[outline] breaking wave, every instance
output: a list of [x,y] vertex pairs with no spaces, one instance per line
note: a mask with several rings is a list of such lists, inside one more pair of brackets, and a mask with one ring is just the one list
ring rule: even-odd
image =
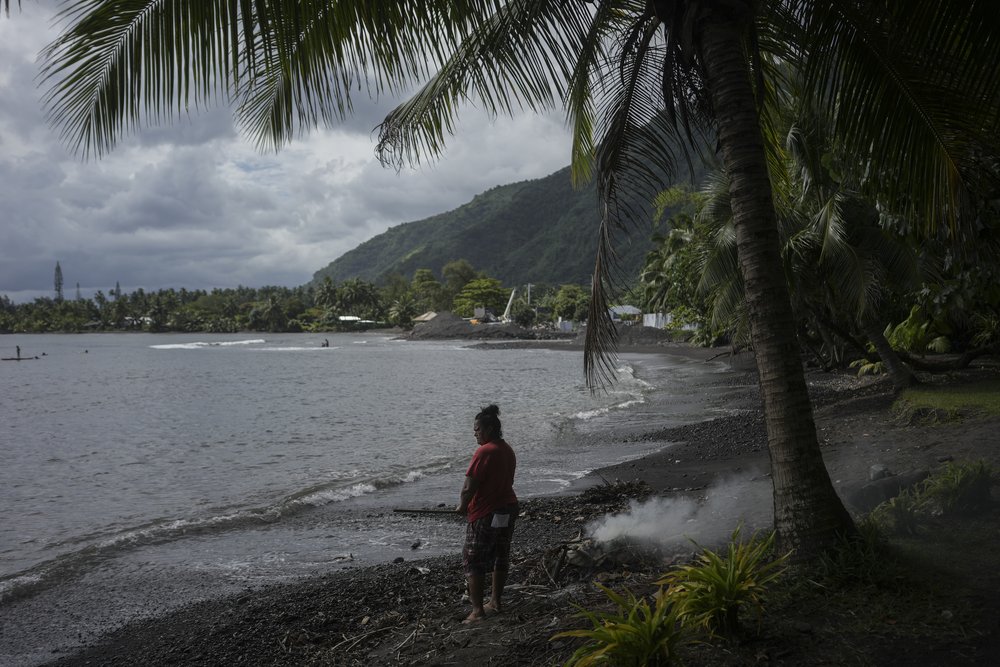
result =
[[646,403],[646,393],[654,388],[652,384],[636,376],[635,370],[631,365],[623,364],[615,370],[616,380],[611,396],[618,399],[613,403],[602,407],[577,412],[571,417],[580,420],[588,420],[603,416],[615,411],[622,410],[635,405]]
[[[163,519],[126,529],[96,540],[91,535],[90,544],[43,562],[25,571],[0,579],[0,602],[4,603],[32,595],[89,569],[98,563],[108,560],[128,551],[148,544],[169,542],[204,535],[268,525],[316,508],[417,481],[428,474],[448,468],[452,462],[440,459],[422,468],[401,470],[346,483],[342,481],[316,485],[298,491],[266,506],[250,508],[203,517],[191,518]],[[61,544],[81,543],[87,541],[87,537],[77,537]]]
[[148,346],[152,349],[200,349],[210,347],[226,347],[263,344],[267,341],[263,339],[251,339],[247,340],[219,341],[205,342],[207,341],[199,341],[184,343],[162,344]]

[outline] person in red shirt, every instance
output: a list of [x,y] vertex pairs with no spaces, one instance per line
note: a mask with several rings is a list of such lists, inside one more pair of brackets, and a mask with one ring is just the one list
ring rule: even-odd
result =
[[[516,459],[513,449],[503,439],[498,406],[491,405],[479,411],[474,422],[474,432],[478,446],[467,471],[456,512],[467,516],[466,540],[463,549],[463,562],[472,610],[463,623],[469,623],[481,620],[486,614],[501,611],[501,598],[509,567],[509,556],[512,533],[518,513],[518,503],[513,487]],[[484,604],[485,574],[492,571],[492,585],[490,600]]]

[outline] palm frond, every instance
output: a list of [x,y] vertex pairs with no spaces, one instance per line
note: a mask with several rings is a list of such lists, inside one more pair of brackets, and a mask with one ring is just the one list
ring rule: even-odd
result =
[[704,202],[698,219],[710,227],[710,241],[701,260],[698,292],[708,296],[712,306],[711,321],[713,326],[733,332],[739,329],[746,330],[744,299],[744,286],[737,255],[736,235],[730,203],[729,180],[724,172],[716,171],[709,175],[703,190]]
[[849,249],[847,223],[844,217],[844,211],[843,204],[845,195],[840,192],[825,201],[821,201],[818,209],[811,220],[814,233],[819,238],[819,262],[821,263],[830,256]]
[[572,145],[571,173],[574,184],[589,182],[593,175],[596,146],[594,137],[596,117],[595,87],[599,86],[603,78],[609,58],[607,48],[612,36],[622,31],[628,19],[628,14],[622,11],[611,2],[600,2],[597,6],[593,17],[581,41],[581,49],[570,77],[564,102],[567,114],[567,121],[573,132]]
[[219,101],[239,100],[238,119],[262,148],[277,147],[312,125],[343,119],[351,110],[351,92],[363,89],[370,95],[397,91],[427,74],[431,63],[441,59],[465,36],[477,17],[491,13],[500,0],[434,0],[408,5],[387,1],[359,3],[341,0],[83,0],[67,4],[57,19],[69,27],[43,51],[42,81],[49,86],[44,100],[49,118],[71,149],[86,156],[106,154],[122,135],[145,125],[157,124]]
[[804,89],[816,99],[815,109],[826,109],[847,152],[867,166],[868,177],[861,184],[864,191],[876,191],[895,208],[919,214],[925,230],[934,229],[943,216],[954,223],[970,189],[976,189],[981,173],[977,159],[984,150],[996,151],[1000,104],[1000,44],[994,37],[1000,31],[999,18],[993,3],[981,0],[958,3],[941,0],[915,0],[905,3],[858,3],[851,0],[785,0],[783,18],[791,20],[784,25],[798,47],[795,58],[805,75]]
[[410,99],[392,111],[379,127],[378,155],[383,162],[397,165],[418,163],[422,156],[441,154],[447,134],[451,134],[459,108],[465,102],[480,103],[490,115],[510,115],[516,110],[542,111],[553,107],[563,94],[590,17],[588,10],[579,3],[554,0],[517,0],[502,5],[473,25],[470,33],[445,61],[437,73]]
[[592,386],[610,381],[616,333],[607,311],[611,296],[622,288],[615,251],[616,235],[625,234],[633,223],[649,220],[648,206],[665,185],[673,182],[685,150],[682,145],[693,136],[687,130],[706,125],[691,100],[662,98],[663,62],[680,61],[667,42],[659,36],[660,20],[651,13],[637,15],[633,26],[616,45],[613,60],[619,63],[616,76],[607,75],[598,110],[601,121],[599,133],[602,138],[597,150],[598,192],[601,200],[602,212],[585,347],[585,371]]

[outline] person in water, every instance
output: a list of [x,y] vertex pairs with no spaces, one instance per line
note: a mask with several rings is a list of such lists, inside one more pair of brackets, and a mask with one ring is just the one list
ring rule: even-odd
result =
[[[501,599],[508,572],[511,539],[518,512],[518,501],[513,489],[516,459],[513,449],[503,438],[499,416],[500,410],[496,405],[489,405],[477,414],[474,421],[474,434],[478,445],[467,471],[456,512],[467,516],[466,536],[463,551],[463,563],[472,610],[463,623],[480,621],[488,613],[501,612]],[[492,572],[490,598],[484,605],[485,572]]]

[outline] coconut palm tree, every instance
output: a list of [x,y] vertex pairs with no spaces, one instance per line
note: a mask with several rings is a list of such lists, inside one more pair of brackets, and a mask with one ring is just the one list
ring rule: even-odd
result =
[[800,110],[799,120],[792,124],[786,140],[790,168],[786,173],[791,188],[798,193],[795,203],[800,232],[789,243],[789,252],[801,268],[794,274],[814,278],[811,285],[802,284],[801,292],[811,291],[819,296],[810,306],[822,301],[842,319],[858,327],[876,350],[898,390],[918,382],[890,345],[883,332],[890,323],[886,306],[894,292],[900,294],[913,290],[921,283],[916,249],[897,233],[885,229],[876,206],[858,195],[851,165],[846,165],[835,156],[830,137],[824,136],[822,124],[806,110]]
[[[855,184],[854,165],[840,158],[821,124],[806,109],[797,109],[795,121],[782,121],[789,126],[784,147],[770,147],[784,156],[781,170],[772,165],[772,178],[780,195],[776,196],[783,261],[795,311],[803,330],[817,331],[830,350],[837,351],[834,334],[867,356],[863,337],[873,345],[898,390],[917,382],[883,334],[891,319],[890,301],[920,286],[917,251],[903,236],[886,228],[878,209],[851,188]],[[697,226],[688,221],[686,228],[699,230],[694,247],[685,253],[664,242],[658,252],[668,256],[653,266],[668,268],[681,256],[691,257],[697,263],[699,294],[710,294],[713,324],[729,331],[737,344],[748,342],[743,281],[739,271],[729,180],[724,172],[714,172],[708,178],[698,200]]]
[[324,276],[323,280],[320,284],[316,291],[315,301],[319,305],[325,308],[334,308],[338,302],[337,287],[329,276]]
[[816,97],[839,137],[889,195],[924,213],[928,228],[952,219],[983,147],[996,129],[1000,44],[997,12],[989,0],[879,0],[431,0],[415,3],[320,0],[80,0],[66,6],[67,31],[45,53],[49,114],[69,145],[84,154],[106,153],[122,133],[148,122],[160,122],[218,97],[235,100],[238,123],[263,148],[277,148],[305,129],[350,114],[352,94],[394,94],[424,80],[423,87],[384,121],[379,150],[386,161],[401,163],[440,153],[463,102],[472,99],[492,113],[547,109],[562,101],[574,130],[574,176],[596,178],[602,212],[585,367],[593,381],[610,371],[614,334],[606,309],[616,284],[612,249],[616,231],[639,213],[632,204],[660,190],[691,152],[681,147],[707,135],[729,176],[735,231],[766,416],[774,486],[775,520],[783,545],[808,555],[853,528],[823,466],[801,364],[787,285],[783,276],[768,162],[766,106],[780,103],[770,83],[783,66],[802,72],[807,92]]

